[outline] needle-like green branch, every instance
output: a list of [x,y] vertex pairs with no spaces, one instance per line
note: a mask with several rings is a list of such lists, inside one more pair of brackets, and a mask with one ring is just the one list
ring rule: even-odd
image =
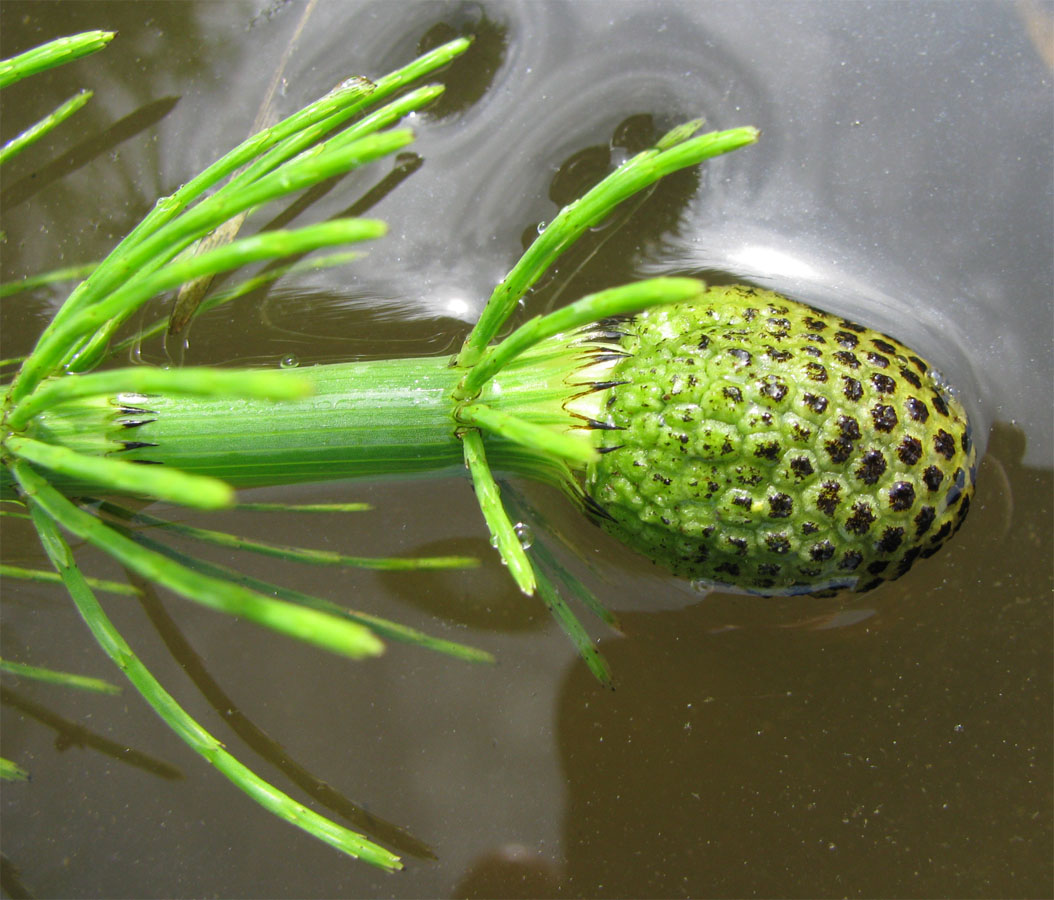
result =
[[11,58],[0,61],[0,90],[25,78],[96,52],[106,46],[115,36],[115,32],[96,30],[56,39]]
[[[240,616],[290,636],[351,658],[375,656],[383,652],[384,646],[370,630],[354,623],[267,597],[241,587],[197,573],[140,546],[116,532],[99,519],[78,508],[49,484],[24,461],[16,458],[9,466],[33,508],[44,512],[69,532],[99,548],[145,578],[198,603],[228,614]],[[34,521],[39,530],[39,519],[45,518],[38,513]]]
[[564,207],[495,289],[476,324],[464,344],[457,360],[459,366],[468,368],[476,364],[500,330],[522,296],[537,280],[587,229],[600,223],[620,203],[669,174],[755,142],[758,136],[757,129],[748,127],[710,133],[694,138],[688,137],[698,123],[690,123],[689,127],[680,126],[661,139],[654,148],[641,153],[626,162],[579,199]]
[[495,546],[520,590],[528,596],[533,595],[536,587],[535,573],[526,555],[519,536],[502,505],[499,490],[487,461],[480,433],[474,429],[468,429],[462,435],[466,464],[471,475],[479,504],[491,533]]
[[185,712],[142,663],[108,618],[81,574],[66,543],[55,524],[54,514],[37,503],[38,495],[32,494],[30,508],[46,552],[62,578],[83,619],[104,651],[124,673],[151,707],[182,740],[255,801],[274,814],[345,853],[390,871],[403,867],[398,857],[359,834],[343,827],[305,807],[261,778],[225,750],[221,743]]
[[44,117],[0,147],[0,165],[4,164],[34,142],[41,138],[74,114],[86,104],[92,98],[92,92],[84,90],[70,98]]

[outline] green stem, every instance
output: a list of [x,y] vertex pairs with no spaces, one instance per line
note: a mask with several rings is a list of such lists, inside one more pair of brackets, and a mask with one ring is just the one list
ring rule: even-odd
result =
[[[446,359],[433,357],[306,366],[274,373],[310,385],[311,396],[284,402],[255,399],[231,399],[125,392],[55,404],[34,417],[25,428],[24,436],[84,453],[107,454],[128,462],[164,464],[142,466],[144,481],[154,472],[176,469],[188,474],[213,476],[238,488],[456,470],[464,465],[451,394],[462,372],[449,366]],[[539,377],[539,366],[512,365],[489,385],[481,398],[488,406],[570,435],[577,422],[560,408],[570,391],[559,377],[568,366],[553,364],[554,378]],[[548,453],[498,435],[487,435],[487,454],[496,468],[564,486],[567,482],[567,467]],[[63,490],[99,490],[97,484],[58,479]],[[7,444],[23,449],[26,443],[10,435]],[[561,358],[549,348],[538,352]]]
[[239,401],[162,396],[120,397],[132,411],[117,417],[121,439],[143,445],[122,454],[125,458],[159,463],[193,473],[210,473],[238,487],[334,480],[365,476],[406,474],[450,468],[461,464],[462,448],[455,436],[449,397],[459,373],[449,368],[444,359],[427,358],[303,367],[281,373],[310,383],[313,393],[305,399],[279,403],[248,399]]

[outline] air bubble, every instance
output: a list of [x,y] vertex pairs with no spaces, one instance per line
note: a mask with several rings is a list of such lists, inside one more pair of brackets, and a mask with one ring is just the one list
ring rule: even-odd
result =
[[513,528],[518,538],[523,549],[526,550],[530,548],[534,541],[534,535],[530,526],[522,522],[517,522]]
[[938,393],[945,402],[951,402],[956,396],[956,391],[952,385],[942,372],[933,368],[929,368],[925,376],[932,381]]
[[297,356],[293,354],[289,354],[283,357],[282,357],[279,364],[280,368],[287,369],[295,368],[299,366],[300,362]]

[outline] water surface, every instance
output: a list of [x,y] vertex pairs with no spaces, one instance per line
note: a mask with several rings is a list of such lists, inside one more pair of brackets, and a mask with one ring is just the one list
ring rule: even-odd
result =
[[[532,233],[613,164],[682,120],[704,115],[713,128],[759,125],[762,143],[664,183],[643,203],[595,234],[529,297],[524,316],[641,275],[684,271],[753,280],[892,332],[939,365],[956,385],[989,442],[972,513],[954,542],[901,580],[862,597],[770,601],[694,592],[624,554],[547,490],[526,487],[538,536],[565,535],[561,557],[621,614],[621,636],[589,622],[616,674],[615,692],[597,686],[540,604],[517,595],[492,552],[468,482],[460,478],[255,491],[249,499],[368,499],[376,511],[332,521],[175,515],[255,537],[362,554],[454,552],[481,556],[479,571],[426,576],[317,571],[217,553],[218,561],[494,651],[500,664],[487,670],[397,646],[378,662],[349,664],[165,595],[143,603],[107,597],[107,611],[166,686],[242,759],[301,798],[312,776],[344,798],[316,789],[315,809],[352,820],[406,857],[407,871],[386,877],[271,819],[196,759],[132,694],[101,699],[5,678],[2,753],[32,771],[32,781],[3,788],[4,890],[70,896],[951,896],[1051,895],[1051,153],[1050,68],[1035,38],[1052,11],[1040,4],[647,3],[319,4],[296,41],[277,105],[288,113],[353,73],[376,77],[457,32],[480,36],[472,52],[444,74],[449,94],[415,121],[414,156],[343,179],[296,216],[301,224],[349,209],[388,220],[392,234],[349,269],[304,275],[194,323],[186,347],[145,346],[146,360],[257,365],[451,352]],[[97,92],[80,119],[4,170],[3,279],[101,257],[154,203],[248,133],[264,91],[305,6],[294,3],[5,3],[0,11],[3,56],[75,29],[118,29],[108,51],[3,94],[3,139],[84,85]],[[4,583],[3,656],[117,679],[61,591]],[[0,306],[4,357],[25,352],[63,295],[58,289],[21,296]],[[40,567],[43,557],[27,527],[4,521],[4,560]],[[123,577],[111,561],[81,550],[92,575]],[[150,757],[107,752],[102,738]],[[259,226],[285,214],[285,206],[261,212]]]

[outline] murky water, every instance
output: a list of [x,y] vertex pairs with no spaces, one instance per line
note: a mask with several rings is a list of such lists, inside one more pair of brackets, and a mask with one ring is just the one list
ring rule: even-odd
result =
[[[489,670],[395,646],[381,661],[352,665],[168,597],[104,601],[130,642],[184,705],[252,766],[322,811],[352,822],[406,857],[407,871],[384,877],[270,818],[199,762],[133,695],[96,698],[5,678],[2,751],[34,776],[3,788],[3,890],[47,896],[678,896],[1047,896],[1051,895],[1051,217],[1050,4],[653,3],[635,4],[319,4],[290,56],[278,107],[288,113],[351,74],[378,75],[462,30],[479,35],[475,49],[446,73],[447,97],[415,120],[414,156],[345,178],[298,216],[301,223],[348,209],[387,219],[392,233],[350,269],[305,275],[194,323],[187,348],[168,348],[183,361],[256,364],[450,352],[532,233],[609,166],[679,121],[704,114],[712,126],[760,125],[762,143],[661,185],[631,216],[594,234],[531,296],[526,314],[646,273],[690,271],[751,279],[893,332],[942,367],[991,436],[971,517],[949,547],[899,581],[861,597],[767,601],[712,594],[705,598],[631,560],[547,491],[527,487],[536,542],[561,532],[575,550],[557,550],[621,614],[621,636],[590,623],[617,675],[614,693],[596,685],[541,605],[518,596],[491,550],[467,481],[459,479],[254,491],[252,499],[368,499],[376,511],[331,521],[209,516],[210,527],[359,554],[454,552],[480,555],[480,570],[436,576],[324,572],[217,553],[219,561],[494,651],[501,663]],[[4,57],[60,33],[105,26],[121,33],[107,52],[3,94],[3,138],[85,85],[95,100],[68,127],[4,170],[3,279],[100,257],[154,202],[247,134],[266,86],[304,8],[302,4],[4,3],[0,13]],[[61,591],[4,583],[2,656],[116,679]],[[0,305],[4,357],[26,351],[62,295],[58,290],[19,296]],[[4,521],[4,559],[43,566],[35,539],[19,521]],[[121,578],[112,562],[82,551],[91,574]]]

